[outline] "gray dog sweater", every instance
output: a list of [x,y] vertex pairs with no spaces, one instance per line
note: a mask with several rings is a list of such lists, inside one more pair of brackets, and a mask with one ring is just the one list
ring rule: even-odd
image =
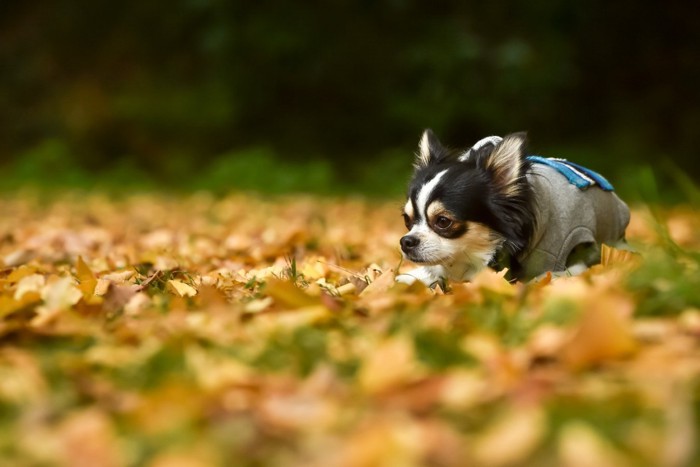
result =
[[[563,171],[546,164],[533,161],[531,169],[527,174],[527,178],[534,192],[535,204],[536,227],[529,248],[517,258],[522,266],[522,279],[529,279],[547,271],[562,271],[566,269],[569,257],[576,247],[590,247],[595,258],[591,262],[598,262],[600,243],[613,244],[624,239],[624,233],[630,219],[630,213],[626,204],[612,191],[612,187],[600,176],[600,184],[595,182],[577,186],[573,178]],[[596,173],[588,170],[587,175]]]

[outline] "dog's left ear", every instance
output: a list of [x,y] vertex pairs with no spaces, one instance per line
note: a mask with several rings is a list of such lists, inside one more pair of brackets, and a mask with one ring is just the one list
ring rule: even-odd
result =
[[483,158],[483,168],[489,172],[497,186],[507,192],[508,188],[516,186],[516,183],[523,174],[523,162],[526,154],[527,136],[526,132],[520,132],[507,135],[498,143],[491,153]]
[[442,145],[431,129],[425,129],[419,143],[418,153],[414,165],[417,170],[438,162],[445,158],[449,155],[449,150]]

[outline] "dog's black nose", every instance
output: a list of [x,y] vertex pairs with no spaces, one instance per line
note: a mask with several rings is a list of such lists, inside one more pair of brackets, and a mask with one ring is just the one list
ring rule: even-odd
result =
[[407,253],[417,247],[420,241],[417,237],[411,235],[407,235],[402,237],[400,241],[401,246],[403,251]]

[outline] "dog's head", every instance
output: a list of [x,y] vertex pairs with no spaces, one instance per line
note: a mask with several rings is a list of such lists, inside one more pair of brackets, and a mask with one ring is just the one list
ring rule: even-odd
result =
[[431,130],[426,130],[420,140],[413,178],[409,187],[408,198],[403,210],[404,221],[409,232],[401,238],[400,244],[405,257],[413,262],[431,265],[440,264],[447,266],[464,265],[465,271],[482,269],[502,246],[515,254],[523,249],[529,240],[531,222],[529,218],[530,192],[525,175],[529,165],[525,157],[526,134],[522,133],[511,134],[502,139],[497,137],[485,138],[467,151],[461,153],[448,150],[440,143]]

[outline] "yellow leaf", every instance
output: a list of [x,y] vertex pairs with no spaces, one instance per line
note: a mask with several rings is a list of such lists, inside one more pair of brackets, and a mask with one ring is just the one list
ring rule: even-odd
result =
[[276,303],[286,308],[293,309],[319,304],[319,299],[309,295],[289,281],[284,281],[276,279],[271,279],[265,284],[264,293],[274,299]]
[[36,308],[37,315],[32,319],[31,323],[33,326],[40,327],[47,324],[53,320],[57,315],[75,305],[82,297],[82,293],[76,286],[72,278],[68,277],[62,277],[50,282],[41,290],[41,297],[44,302],[44,304]]
[[31,266],[26,265],[22,265],[14,270],[9,275],[6,280],[6,281],[11,283],[15,283],[19,282],[23,278],[33,274],[36,272],[36,268]]
[[179,280],[174,279],[168,280],[167,285],[169,290],[180,297],[192,297],[197,294],[197,290],[193,287]]
[[24,276],[20,279],[14,294],[0,295],[0,317],[11,314],[28,306],[40,302],[41,298],[41,290],[45,283],[45,277],[37,274],[31,274]]
[[67,309],[76,304],[80,299],[81,295],[71,277],[63,277],[50,283],[42,289],[41,296],[44,301],[45,306],[50,309],[57,310],[62,310]]
[[0,319],[6,315],[10,314],[18,309],[19,303],[11,297],[6,295],[0,295]]
[[17,284],[14,295],[14,299],[19,301],[21,300],[25,300],[25,295],[32,294],[32,298],[38,299],[44,286],[46,281],[44,276],[37,274],[33,274],[23,277]]
[[79,256],[76,265],[76,276],[79,281],[78,289],[80,290],[84,298],[88,299],[94,295],[95,288],[97,284],[97,280],[94,274],[84,261],[81,256]]

